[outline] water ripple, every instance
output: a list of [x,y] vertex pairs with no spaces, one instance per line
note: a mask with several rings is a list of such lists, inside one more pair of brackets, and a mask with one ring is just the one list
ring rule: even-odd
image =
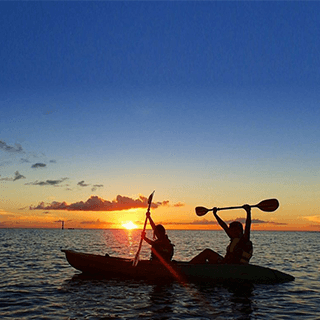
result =
[[[122,257],[134,257],[140,237],[140,231],[129,232],[118,230],[47,230],[1,229],[0,237],[0,319],[172,319],[319,319],[320,309],[320,290],[319,255],[315,255],[320,244],[319,233],[297,232],[252,232],[254,251],[252,263],[277,269],[293,274],[297,279],[293,282],[271,286],[266,285],[246,286],[198,285],[192,284],[183,286],[177,283],[156,284],[140,281],[125,281],[87,278],[82,276],[67,263],[64,255],[60,250],[64,248],[87,252],[103,254],[107,253]],[[169,235],[176,248],[175,259],[187,261],[203,249],[209,247],[223,254],[229,241],[222,232],[212,231],[170,231]],[[150,248],[144,244],[140,256],[147,259],[150,255]]]

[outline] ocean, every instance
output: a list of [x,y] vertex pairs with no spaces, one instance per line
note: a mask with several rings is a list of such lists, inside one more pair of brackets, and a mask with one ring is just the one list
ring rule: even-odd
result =
[[[120,230],[0,229],[0,319],[143,319],[312,319],[320,319],[320,232],[286,232],[252,231],[251,236],[254,246],[254,253],[250,263],[277,269],[295,276],[295,281],[281,284],[240,286],[204,284],[190,284],[186,286],[174,282],[155,284],[137,280],[101,279],[84,277],[68,264],[61,249],[70,249],[83,252],[130,258],[134,258],[140,239],[140,230]],[[174,259],[187,261],[205,248],[210,248],[224,255],[229,240],[223,231],[202,231],[168,230],[168,234],[175,247]],[[144,242],[139,258],[150,259],[150,247]],[[151,238],[151,230],[146,233]]]

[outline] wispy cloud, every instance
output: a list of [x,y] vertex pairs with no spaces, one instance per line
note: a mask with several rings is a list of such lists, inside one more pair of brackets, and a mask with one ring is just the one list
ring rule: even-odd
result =
[[97,220],[93,221],[95,220],[91,221],[83,221],[79,223],[85,225],[97,226],[101,226],[112,225],[112,223],[108,222],[100,221],[98,218]]
[[86,187],[90,185],[89,184],[85,184],[84,180],[81,181],[76,184],[80,186],[82,187]]
[[2,150],[6,152],[13,153],[24,153],[24,152],[21,145],[17,143],[16,142],[14,146],[7,145],[4,141],[0,140],[0,150]]
[[[87,187],[91,185],[86,183],[85,182],[85,181],[83,180],[77,183],[77,185],[81,187]],[[92,186],[91,191],[93,191],[93,192],[97,190],[98,188],[102,188],[104,186],[101,184],[96,184]]]
[[[57,202],[55,201],[47,205],[43,201],[37,206],[30,206],[30,210],[57,210],[80,211],[118,211],[131,209],[136,208],[148,208],[148,198],[141,195],[137,199],[133,199],[125,196],[118,195],[115,199],[111,201],[105,200],[96,196],[91,196],[88,200],[84,202],[82,201],[70,204],[68,204],[65,202]],[[161,201],[156,203],[152,203],[151,207],[155,209],[162,205]],[[169,201],[165,201],[162,203],[166,203]]]
[[320,223],[320,215],[314,215],[310,216],[306,216],[302,217],[302,218],[311,222],[318,223]]
[[26,183],[25,185],[31,185],[48,186],[57,186],[61,183],[68,179],[69,178],[60,178],[62,179],[54,180],[38,181]]
[[25,176],[24,176],[17,171],[15,173],[15,178],[14,176],[13,181],[20,180],[21,179],[25,179]]
[[14,177],[12,178],[7,178],[9,177],[3,178],[1,178],[0,181],[16,181],[21,179],[25,179],[25,175],[24,177],[23,175],[18,172],[20,171],[16,171]]
[[104,186],[101,184],[99,185],[93,185],[92,189],[91,190],[91,191],[95,191],[99,188],[102,188]]
[[191,224],[196,225],[216,225],[218,224],[217,221],[215,221],[204,219],[200,219],[202,220],[196,220],[191,223]]
[[0,178],[0,181],[13,181],[13,178],[10,178],[6,177],[4,178]]
[[[287,223],[283,223],[268,221],[266,221],[258,219],[252,219],[252,224],[265,224],[282,225],[287,225]],[[233,220],[224,221],[228,224],[234,221],[238,221],[242,223],[243,224],[245,224],[246,218],[237,218]]]
[[174,207],[181,207],[185,206],[185,204],[181,202],[176,203],[174,204],[170,204],[170,201],[166,200],[167,201],[159,202],[155,203],[159,206]]
[[31,168],[42,168],[46,167],[46,164],[42,163],[36,163],[32,165]]
[[13,214],[9,213],[2,209],[0,209],[0,216],[3,218],[13,218],[16,216]]
[[172,205],[175,207],[181,207],[185,206],[185,204],[180,202],[177,203]]
[[[213,220],[202,219],[200,220],[195,220],[192,222],[160,222],[166,225],[170,224],[171,225],[218,225],[218,222]],[[253,219],[252,222],[252,224],[263,224],[282,225],[288,225],[285,223],[281,223],[270,221],[265,221],[258,219]],[[238,219],[225,221],[228,224],[234,221],[238,221],[244,224],[245,223],[245,219],[239,218]]]

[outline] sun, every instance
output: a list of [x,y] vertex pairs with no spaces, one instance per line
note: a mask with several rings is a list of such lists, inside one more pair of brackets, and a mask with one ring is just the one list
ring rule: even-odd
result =
[[128,230],[136,229],[139,227],[131,221],[128,222],[121,225],[123,226],[123,227]]

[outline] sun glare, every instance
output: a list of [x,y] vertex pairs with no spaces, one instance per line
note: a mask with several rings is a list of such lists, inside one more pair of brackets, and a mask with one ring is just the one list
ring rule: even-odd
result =
[[138,228],[137,225],[136,225],[131,221],[128,222],[121,225],[123,226],[123,227],[128,230],[136,229]]

